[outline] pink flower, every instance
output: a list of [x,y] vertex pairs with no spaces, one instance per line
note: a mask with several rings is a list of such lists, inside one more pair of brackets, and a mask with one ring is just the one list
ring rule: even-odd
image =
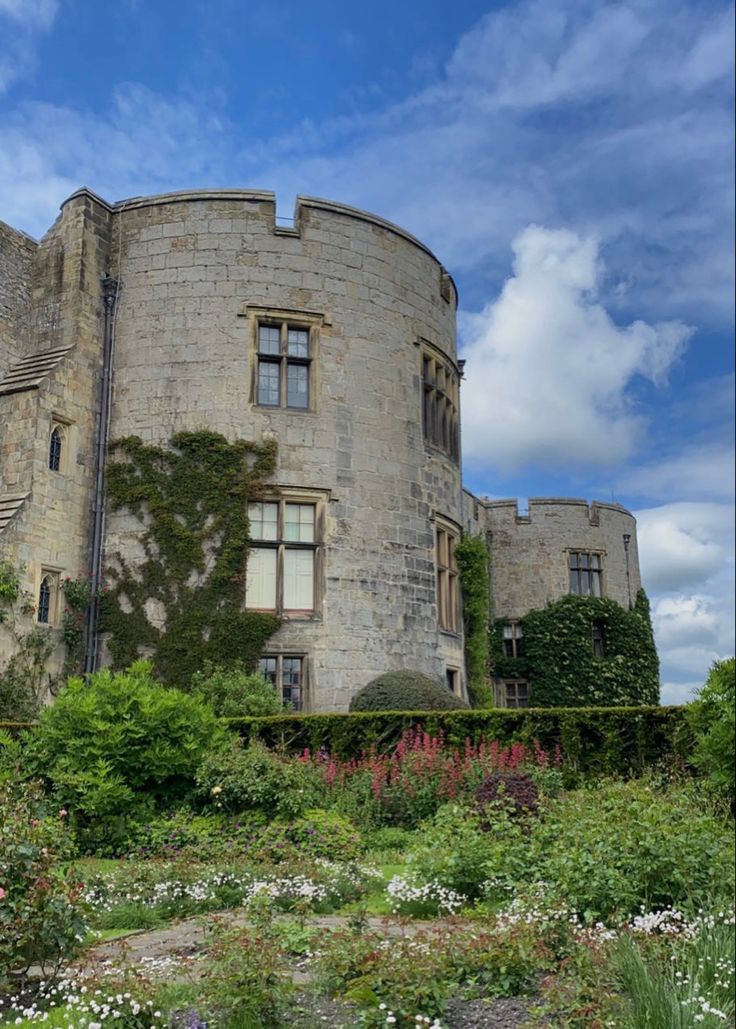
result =
[[2,900],[5,896],[5,890],[2,888],[0,888],[0,900]]
[[58,813],[59,817],[63,818],[67,816],[68,812],[65,808],[61,808]]

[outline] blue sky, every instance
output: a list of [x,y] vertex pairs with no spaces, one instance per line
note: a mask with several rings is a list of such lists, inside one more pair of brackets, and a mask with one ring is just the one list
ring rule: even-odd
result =
[[702,681],[712,660],[733,653],[733,7],[715,0],[517,0],[507,3],[372,3],[122,0],[106,9],[91,0],[0,0],[0,218],[39,237],[51,225],[61,201],[82,183],[110,199],[193,186],[261,187],[276,190],[281,214],[290,214],[295,193],[323,196],[365,208],[401,224],[429,244],[455,276],[460,292],[460,342],[467,361],[463,421],[466,484],[488,496],[569,495],[620,501],[637,513],[644,580],[651,596],[662,665],[663,701],[680,702]]

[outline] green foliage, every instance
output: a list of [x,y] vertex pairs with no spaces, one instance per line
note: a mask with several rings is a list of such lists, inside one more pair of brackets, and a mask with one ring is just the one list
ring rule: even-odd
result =
[[695,738],[695,748],[692,761],[725,799],[733,805],[736,791],[736,742],[736,659],[730,658],[712,665],[706,682],[695,701],[688,706],[686,716],[688,725]]
[[349,862],[359,857],[364,848],[360,834],[352,823],[337,812],[316,809],[308,811],[302,816],[287,822],[276,819],[256,833],[254,842],[249,851],[250,855],[260,861],[278,863],[291,858],[321,858],[338,862]]
[[[479,897],[483,891],[483,885],[495,871],[493,841],[487,832],[483,830],[479,816],[473,812],[456,804],[448,804],[439,808],[435,816],[422,827],[419,846],[409,851],[406,860],[406,866],[410,876],[420,882],[438,882],[444,887],[471,899]],[[504,847],[511,846],[514,833],[504,838]]]
[[38,783],[14,783],[0,784],[0,982],[5,972],[39,963],[54,967],[73,955],[85,930],[84,910],[80,898],[82,887],[73,870],[66,864],[74,852],[73,836],[66,826],[66,812],[51,809]]
[[24,628],[25,621],[35,613],[31,597],[22,590],[20,571],[8,560],[0,560],[0,625],[13,638],[14,652],[0,670],[0,721],[29,721],[37,716],[43,697],[52,683],[46,670],[48,662],[58,642],[58,636],[52,628],[35,626],[29,629]]
[[455,548],[459,572],[462,597],[465,640],[465,656],[469,694],[474,707],[492,707],[493,693],[489,681],[489,669],[490,651],[489,643],[490,611],[489,556],[485,543],[480,537],[465,535]]
[[313,715],[284,715],[270,718],[233,720],[228,724],[247,740],[260,739],[268,746],[294,752],[323,750],[336,757],[350,759],[373,747],[382,752],[393,750],[407,728],[421,726],[432,735],[442,734],[447,746],[463,748],[466,741],[496,740],[501,745],[519,741],[532,748],[536,739],[545,750],[552,752],[559,746],[564,757],[564,769],[568,786],[583,774],[629,774],[687,752],[687,744],[680,731],[684,721],[684,709],[680,707],[591,708],[461,711],[395,711]]
[[225,717],[235,717],[244,716],[259,717],[280,714],[283,709],[282,700],[273,684],[259,672],[249,672],[242,666],[227,667],[206,661],[203,669],[194,673],[191,680],[191,688],[193,692],[200,695],[211,705],[218,716]]
[[[646,595],[640,590],[634,607],[629,611],[608,598],[567,596],[543,609],[531,611],[522,620],[524,656],[520,658],[506,658],[503,648],[503,620],[497,620],[493,626],[492,641],[495,673],[502,678],[510,677],[527,679],[531,683],[532,699],[536,706],[557,707],[576,705],[595,705],[625,706],[657,704],[659,696],[659,668]],[[593,654],[592,635],[594,623],[600,623],[603,629],[605,650],[603,658]]]
[[[226,665],[237,664],[253,669],[266,641],[281,623],[275,616],[242,610],[249,545],[248,504],[262,495],[262,481],[275,470],[276,443],[268,442],[261,445],[242,440],[231,443],[214,431],[182,432],[173,437],[171,449],[147,445],[137,437],[127,437],[109,448],[122,457],[107,468],[107,491],[111,510],[126,508],[147,526],[140,537],[146,560],[136,567],[119,555],[108,573],[113,583],[101,606],[100,630],[109,634],[109,647],[116,668],[136,660],[143,647],[151,654],[157,673],[167,684],[187,683],[206,660]],[[165,626],[161,629],[148,618],[147,606],[152,601],[165,612]]]
[[647,911],[687,903],[698,906],[717,894],[734,890],[734,845],[732,829],[704,809],[702,799],[691,786],[656,790],[643,780],[627,782],[610,782],[593,789],[581,790],[549,801],[543,817],[530,824],[529,853],[524,857],[529,881],[544,881],[551,895],[589,921],[636,914],[642,904]]
[[150,662],[137,661],[125,672],[114,673],[106,669],[91,676],[88,682],[72,677],[53,705],[45,709],[29,741],[26,754],[32,769],[52,786],[78,826],[86,845],[101,844],[114,848],[123,842],[131,817],[145,817],[154,806],[178,800],[191,788],[198,765],[225,741],[212,709],[199,699],[162,686],[153,679]]
[[64,597],[65,607],[62,617],[61,637],[66,647],[66,652],[63,671],[63,678],[82,673],[84,666],[84,644],[85,628],[89,607],[93,600],[100,600],[107,592],[107,588],[94,589],[91,574],[74,578],[66,577],[60,586]]
[[236,739],[228,749],[207,755],[199,768],[196,778],[199,798],[205,803],[228,812],[243,812],[260,811],[271,817],[295,818],[311,808],[319,807],[322,796],[322,783],[316,770],[308,763],[284,760],[256,740],[245,748]]
[[700,929],[694,940],[688,942],[671,955],[671,959],[662,961],[660,954],[654,954],[654,961],[636,940],[625,936],[614,946],[611,962],[618,986],[624,997],[623,1009],[618,1013],[617,1024],[624,1029],[714,1029],[718,1026],[733,1025],[736,1012],[733,988],[733,973],[735,961],[733,925],[717,923]]
[[386,672],[374,679],[361,689],[352,699],[350,705],[350,712],[382,711],[447,710],[467,707],[466,703],[449,691],[445,685],[420,672],[409,670]]

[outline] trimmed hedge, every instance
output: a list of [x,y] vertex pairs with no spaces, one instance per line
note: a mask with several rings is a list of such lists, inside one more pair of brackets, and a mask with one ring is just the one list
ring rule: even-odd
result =
[[531,745],[536,739],[545,750],[552,751],[559,744],[567,767],[573,772],[621,774],[635,772],[675,755],[685,759],[689,753],[683,707],[651,707],[623,708],[568,708],[509,710],[504,709],[418,712],[364,712],[347,714],[287,715],[259,718],[227,719],[226,723],[245,740],[260,739],[267,745],[291,752],[324,750],[337,757],[349,759],[372,747],[380,751],[390,750],[398,741],[405,729],[421,724],[430,734],[442,733],[448,745],[463,747],[467,738],[476,743],[484,738],[504,744],[519,742]]

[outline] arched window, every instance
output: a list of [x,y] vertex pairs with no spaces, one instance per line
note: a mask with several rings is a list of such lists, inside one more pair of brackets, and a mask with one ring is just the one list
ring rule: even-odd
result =
[[45,574],[41,581],[39,590],[37,620],[39,623],[48,624],[50,611],[51,597],[51,584],[49,576]]
[[49,450],[49,469],[55,471],[60,471],[62,448],[62,433],[59,427],[55,426],[51,434]]

